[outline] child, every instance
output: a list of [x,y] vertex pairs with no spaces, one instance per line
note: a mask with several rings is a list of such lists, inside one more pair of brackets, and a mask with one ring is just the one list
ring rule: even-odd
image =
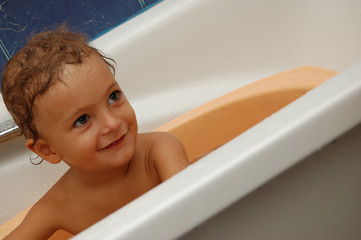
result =
[[157,132],[138,134],[137,121],[133,109],[113,76],[114,69],[109,60],[87,44],[86,40],[82,35],[68,32],[64,26],[57,30],[41,33],[36,36],[7,63],[2,78],[2,93],[6,106],[26,137],[26,146],[43,159],[54,164],[64,161],[70,168],[52,188],[34,205],[20,225],[9,235],[7,239],[46,239],[59,229],[63,229],[71,233],[76,234],[118,209],[183,169],[189,164],[182,143],[171,134]]

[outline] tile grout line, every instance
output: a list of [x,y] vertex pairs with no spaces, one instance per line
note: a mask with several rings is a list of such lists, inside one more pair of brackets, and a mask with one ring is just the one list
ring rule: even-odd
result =
[[143,10],[146,6],[146,2],[145,4],[144,0],[138,0],[138,1],[142,8]]
[[0,40],[0,48],[6,57],[8,61],[9,59],[10,61],[11,56],[8,51],[1,39]]
[[8,0],[3,1],[0,5],[0,10],[3,10],[8,3]]

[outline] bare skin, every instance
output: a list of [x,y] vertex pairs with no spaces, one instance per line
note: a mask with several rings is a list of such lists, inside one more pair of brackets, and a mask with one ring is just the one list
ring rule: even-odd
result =
[[27,139],[26,145],[31,150],[47,161],[55,164],[63,161],[71,167],[54,186],[33,206],[24,220],[6,239],[46,239],[59,229],[63,229],[73,234],[77,234],[88,227],[174,175],[186,167],[189,163],[183,146],[177,138],[168,133],[150,133],[138,134],[136,118],[133,110],[108,68],[100,57],[93,55],[81,65],[65,66],[63,76],[63,83],[57,83],[36,101],[37,114],[35,120],[40,137],[35,144],[33,139]]

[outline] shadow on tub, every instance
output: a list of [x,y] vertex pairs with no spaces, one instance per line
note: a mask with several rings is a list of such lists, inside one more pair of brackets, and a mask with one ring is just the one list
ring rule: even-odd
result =
[[[190,111],[176,118],[154,130],[155,131],[165,131],[170,132],[177,136],[184,144],[188,157],[192,163],[213,150],[224,144],[282,108],[335,75],[335,71],[320,68],[311,66],[305,66],[277,74],[252,83],[231,92]],[[25,216],[28,210],[27,209],[0,227],[0,237],[3,238],[19,224]],[[49,239],[54,240],[67,239],[73,236],[65,231],[59,230]]]

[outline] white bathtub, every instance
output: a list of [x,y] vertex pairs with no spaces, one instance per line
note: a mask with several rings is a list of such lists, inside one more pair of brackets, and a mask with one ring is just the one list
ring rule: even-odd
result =
[[[338,239],[343,236],[348,239],[357,239],[361,237],[359,223],[361,219],[361,192],[358,188],[361,177],[357,170],[361,169],[361,61],[361,2],[348,0],[331,1],[315,0],[298,1],[192,0],[165,0],[151,9],[93,41],[94,45],[118,61],[117,78],[136,111],[141,131],[148,131],[185,112],[225,93],[251,82],[273,74],[304,65],[314,65],[342,72],[341,73],[215,151],[172,178],[78,235],[74,239],[203,239]],[[61,175],[66,169],[66,165],[52,165],[44,163],[39,166],[33,166],[28,159],[31,154],[25,149],[23,138],[18,138],[0,144],[0,225],[35,202]],[[1,119],[7,119],[8,115],[1,109]]]

